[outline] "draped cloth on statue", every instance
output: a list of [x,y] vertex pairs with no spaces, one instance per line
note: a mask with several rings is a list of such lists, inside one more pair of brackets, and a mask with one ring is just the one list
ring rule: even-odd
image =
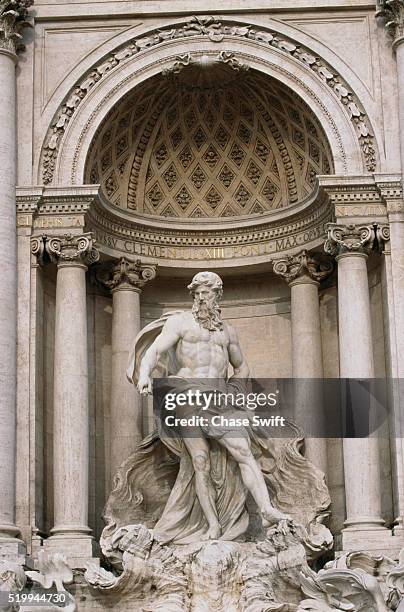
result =
[[[108,543],[116,530],[128,524],[142,523],[153,530],[155,539],[163,543],[185,544],[202,540],[208,530],[208,525],[196,494],[194,469],[190,456],[181,437],[165,431],[162,419],[157,419],[158,429],[142,441],[135,453],[124,462],[115,476],[113,488],[103,514],[107,524],[100,544],[108,550]],[[267,438],[263,430],[248,425],[243,432],[249,436],[253,453],[263,473],[274,506],[307,527],[328,510],[330,500],[323,474],[300,453],[302,438],[294,426],[290,425],[288,438]],[[215,491],[215,502],[224,540],[235,540],[246,532],[249,520],[246,504],[246,492],[237,463],[217,441],[224,431],[210,426],[204,432],[210,448],[211,477]],[[128,379],[137,383],[139,363],[144,353],[160,332],[167,318],[177,312],[168,314],[144,328],[135,341],[135,348],[127,373]],[[174,350],[157,366],[154,376],[173,376],[178,370]],[[182,392],[189,388],[190,382],[178,378],[175,383],[175,392]],[[236,409],[238,413],[248,416],[247,412]],[[198,386],[203,389],[203,379]],[[210,389],[206,384],[205,391]]]

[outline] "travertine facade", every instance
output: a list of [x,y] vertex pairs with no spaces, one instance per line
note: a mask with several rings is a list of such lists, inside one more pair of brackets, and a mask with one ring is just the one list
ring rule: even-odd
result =
[[[404,448],[402,431],[404,360],[404,133],[404,0],[247,0],[205,1],[200,9],[185,0],[93,1],[0,0],[0,236],[4,251],[0,308],[0,560],[23,565],[62,552],[72,568],[92,567],[89,582],[99,580],[99,541],[104,525],[101,515],[119,467],[153,428],[151,404],[126,381],[125,368],[137,332],[168,311],[188,308],[191,300],[183,289],[197,271],[216,270],[224,280],[223,319],[233,324],[254,376],[271,378],[374,377],[387,380],[390,421],[376,439],[307,439],[304,453],[325,474],[331,501],[329,525],[337,552],[364,551],[397,559],[404,546]],[[198,581],[211,560],[216,569],[215,550],[194,559],[191,573]],[[322,419],[326,411],[321,396],[312,397],[312,418]],[[238,550],[230,548],[221,552],[236,573]],[[76,609],[103,610],[98,598]],[[344,571],[360,571],[350,557]],[[16,569],[14,583],[23,584],[24,578]],[[305,582],[304,596],[315,597]],[[90,588],[79,583],[77,594]]]

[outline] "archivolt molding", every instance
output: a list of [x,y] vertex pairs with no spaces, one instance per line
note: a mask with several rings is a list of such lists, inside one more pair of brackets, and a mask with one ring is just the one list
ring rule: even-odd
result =
[[85,77],[73,87],[58,110],[54,120],[46,136],[41,157],[42,181],[46,184],[52,184],[61,142],[72,117],[82,102],[96,85],[110,72],[135,55],[170,40],[184,40],[193,37],[204,37],[213,42],[221,42],[226,38],[247,39],[267,48],[272,48],[293,58],[313,72],[333,91],[355,129],[362,154],[364,166],[368,172],[374,172],[377,164],[377,155],[375,139],[367,116],[359,100],[342,77],[326,62],[318,56],[313,54],[310,49],[285,36],[280,36],[273,30],[263,28],[258,30],[250,25],[223,19],[219,21],[214,17],[195,17],[180,25],[170,25],[135,39],[103,59],[97,66],[93,67]]

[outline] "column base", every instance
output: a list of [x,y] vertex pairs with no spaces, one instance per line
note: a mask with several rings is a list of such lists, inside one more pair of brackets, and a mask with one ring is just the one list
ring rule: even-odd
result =
[[88,563],[99,565],[100,548],[98,544],[89,533],[82,533],[64,531],[63,532],[59,531],[45,540],[43,545],[45,550],[50,554],[59,553],[63,554],[66,558],[67,564],[73,569],[85,569]]
[[373,556],[387,556],[394,559],[398,559],[400,552],[404,546],[404,536],[398,536],[388,529],[381,526],[358,525],[345,528],[342,532],[342,551],[345,553],[358,551],[367,553]]

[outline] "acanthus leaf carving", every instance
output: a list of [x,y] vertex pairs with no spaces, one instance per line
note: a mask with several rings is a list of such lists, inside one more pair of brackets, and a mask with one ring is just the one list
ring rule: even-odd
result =
[[87,266],[97,262],[99,258],[99,253],[95,246],[96,243],[92,236],[91,232],[77,236],[69,233],[60,236],[44,237],[45,246],[45,250],[51,261],[59,266],[66,265],[71,265],[75,263]]
[[376,18],[380,18],[384,20],[384,24],[391,38],[395,41],[404,36],[404,0],[378,0],[378,5],[376,14]]
[[22,42],[22,32],[27,27],[31,27],[31,24],[27,21],[28,15],[28,8],[33,5],[33,0],[0,0],[0,49],[4,49],[14,54],[25,49],[25,47]]
[[128,287],[132,287],[140,289],[143,288],[146,283],[154,279],[156,275],[156,265],[143,264],[141,260],[131,261],[124,257],[122,257],[114,266],[111,274],[111,278],[102,281],[106,287],[112,290]]
[[335,223],[331,223],[327,225],[328,236],[324,246],[325,252],[333,256],[337,256],[349,252],[361,253],[367,255],[373,247],[376,237],[375,229],[373,225],[356,225],[352,224],[344,225],[340,225]]
[[273,269],[275,273],[285,278],[288,284],[308,276],[312,281],[320,282],[330,275],[333,269],[333,263],[319,258],[317,255],[313,255],[304,250],[296,255],[290,255],[284,258],[275,260],[273,264]]

